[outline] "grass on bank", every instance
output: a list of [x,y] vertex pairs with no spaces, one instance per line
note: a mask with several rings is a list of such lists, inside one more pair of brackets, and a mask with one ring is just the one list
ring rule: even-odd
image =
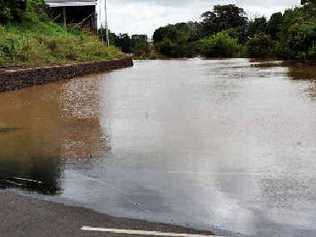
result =
[[98,37],[90,33],[82,31],[73,27],[66,29],[60,25],[53,22],[46,15],[41,5],[37,5],[35,0],[29,0],[26,12],[22,15],[20,22],[9,23],[0,25],[0,66],[33,66],[79,62],[109,60],[123,57],[125,55],[116,48],[112,46],[108,47],[99,40]]

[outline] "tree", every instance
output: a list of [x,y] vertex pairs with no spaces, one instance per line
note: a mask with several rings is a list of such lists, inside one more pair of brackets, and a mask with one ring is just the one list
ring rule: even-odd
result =
[[206,57],[208,58],[223,57],[233,57],[237,56],[240,50],[240,46],[237,39],[231,37],[228,33],[224,32],[221,32],[209,37],[202,40],[201,41],[201,54]]
[[216,17],[217,17],[215,13],[211,11],[206,11],[201,15],[202,21],[202,35],[203,37],[212,35],[213,34],[217,32],[217,27],[215,23],[215,21]]
[[214,13],[216,14],[215,23],[217,26],[217,32],[223,31],[231,28],[235,28],[242,27],[247,23],[247,19],[245,16],[245,12],[243,8],[240,8],[235,5],[231,4],[227,5],[218,5],[214,6]]
[[200,40],[200,33],[201,25],[196,22],[190,22],[186,23],[178,23],[174,25],[170,24],[164,27],[161,27],[154,32],[153,38],[155,47],[157,51],[161,54],[166,56],[175,58],[184,57],[189,57],[196,56],[198,51],[194,42]]
[[176,29],[174,25],[169,24],[169,25],[162,27],[161,27],[154,31],[153,39],[155,43],[158,43],[162,41],[167,38],[173,41],[177,40],[176,39]]
[[301,5],[312,4],[316,4],[316,0],[301,0]]
[[198,22],[188,22],[187,24],[186,22],[189,32],[190,32],[190,36],[188,40],[189,42],[193,42],[198,40],[202,37],[201,32],[202,34],[202,25]]
[[305,13],[306,16],[310,17],[314,17],[316,14],[316,0],[302,0],[303,9]]
[[283,14],[280,12],[272,14],[272,15],[268,23],[267,28],[267,32],[271,37],[274,40],[278,39],[278,36],[282,30],[283,20]]
[[[116,43],[118,39],[117,40],[118,36],[117,35],[109,30],[109,37],[110,45],[115,45],[116,47]],[[102,28],[98,30],[98,35],[103,42],[106,42],[107,38],[106,31],[106,29]]]
[[171,40],[167,38],[164,39],[164,40],[160,42],[158,49],[158,50],[161,54],[166,56],[169,57],[174,57],[175,53],[174,50],[176,46],[172,41],[171,43]]
[[265,33],[267,29],[267,19],[264,17],[259,17],[261,18],[256,18],[252,21],[250,21],[248,29],[248,35],[251,37],[259,33]]
[[139,56],[138,57],[147,55],[150,51],[150,47],[148,41],[148,36],[146,35],[132,35],[131,39],[132,43],[132,51],[135,56]]
[[292,58],[303,59],[308,59],[308,51],[312,52],[314,47],[315,47],[316,41],[316,24],[312,22],[305,22],[298,24],[294,24],[289,28],[285,45],[288,57]]
[[174,25],[170,24],[164,27],[159,28],[154,32],[153,39],[155,43],[158,43],[162,41],[167,38],[173,42],[180,43],[186,42],[198,37],[199,32],[198,31],[199,27],[196,23],[191,22],[187,23],[178,23]]
[[247,46],[247,50],[248,54],[249,57],[258,58],[264,58],[272,56],[273,48],[273,42],[270,36],[263,33],[259,33],[249,40],[246,46]]
[[242,43],[245,39],[248,20],[245,16],[245,12],[244,9],[240,8],[232,4],[228,5],[218,5],[214,6],[214,10],[205,12],[201,15],[202,19],[202,30],[201,35],[205,37],[205,36],[209,36],[219,32],[227,30],[233,28],[238,30],[240,34],[239,39]]
[[130,36],[127,34],[119,34],[116,39],[115,45],[121,49],[124,53],[132,53],[132,42]]

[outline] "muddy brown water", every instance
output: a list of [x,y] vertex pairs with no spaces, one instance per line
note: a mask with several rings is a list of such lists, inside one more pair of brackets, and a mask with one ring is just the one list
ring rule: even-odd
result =
[[315,66],[282,66],[277,62],[259,65],[246,59],[216,60],[193,60],[136,61],[134,67],[103,74],[93,75],[74,80],[41,86],[0,94],[0,186],[4,188],[14,188],[25,194],[49,200],[85,207],[119,217],[128,217],[208,229],[216,233],[231,236],[316,236],[316,71]]

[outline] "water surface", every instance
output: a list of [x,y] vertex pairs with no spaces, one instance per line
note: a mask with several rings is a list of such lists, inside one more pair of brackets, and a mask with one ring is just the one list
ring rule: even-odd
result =
[[246,59],[218,60],[194,60],[137,61],[135,67],[97,75],[93,75],[61,83],[56,83],[0,94],[0,186],[18,188],[38,197],[69,204],[83,206],[102,212],[121,217],[130,217],[202,228],[230,236],[316,236],[316,100],[316,69],[311,66],[282,67],[278,65],[259,65]]

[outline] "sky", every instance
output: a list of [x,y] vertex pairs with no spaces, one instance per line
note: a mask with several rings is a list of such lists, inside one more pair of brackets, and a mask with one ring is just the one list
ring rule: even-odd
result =
[[[155,29],[165,25],[179,22],[196,21],[200,20],[201,13],[211,9],[214,5],[221,4],[235,4],[245,9],[249,17],[252,18],[256,16],[265,16],[269,17],[273,12],[282,11],[300,4],[300,0],[236,0],[232,1],[224,0],[107,0],[108,16],[108,22],[110,30],[116,33],[142,34],[146,34],[151,37]],[[104,15],[102,10],[102,19],[104,19]]]

